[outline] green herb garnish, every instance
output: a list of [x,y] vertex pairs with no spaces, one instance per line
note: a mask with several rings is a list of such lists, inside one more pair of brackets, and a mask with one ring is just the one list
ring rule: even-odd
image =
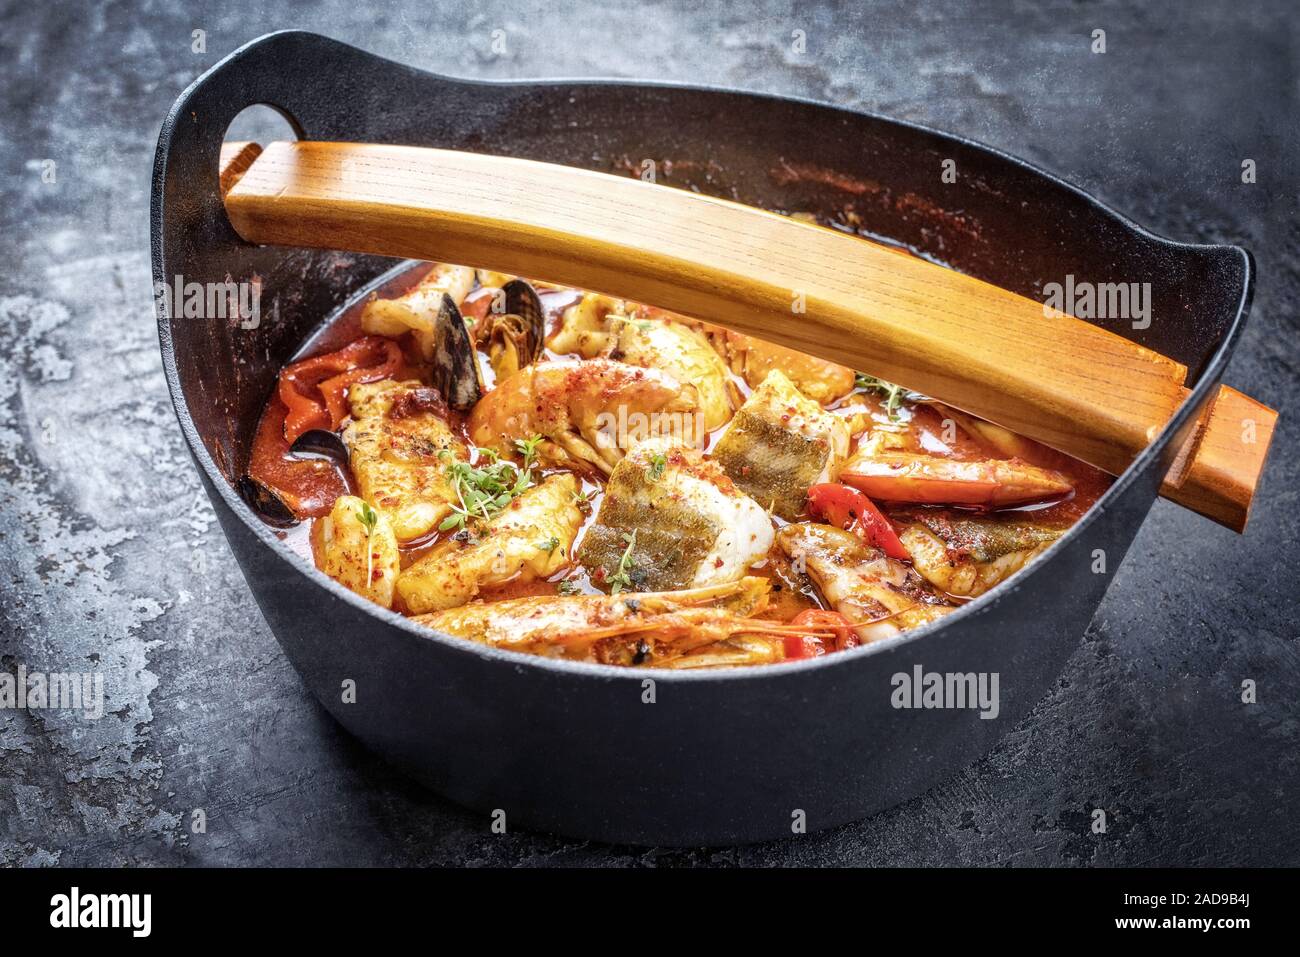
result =
[[616,316],[610,315],[609,320],[615,322],[620,322],[635,326],[639,332],[646,333],[652,329],[654,324],[651,320],[645,319],[635,319],[631,317],[622,315]]
[[361,505],[356,514],[358,519],[367,532],[367,586],[368,588],[373,576],[373,549],[371,543],[371,539],[377,526],[379,514],[363,499]]
[[464,528],[470,520],[489,520],[508,505],[515,498],[534,485],[531,469],[503,460],[492,450],[479,448],[477,452],[479,457],[487,460],[486,464],[474,465],[467,462],[451,461],[447,469],[447,475],[457,495],[458,503],[451,506],[453,512],[439,524],[439,531],[448,531],[455,528]]
[[538,549],[548,555],[560,546],[559,538],[552,537],[538,544]]
[[557,583],[557,593],[563,595],[573,595],[579,593],[580,587],[577,582],[569,579],[564,579]]
[[517,450],[524,457],[523,470],[530,471],[538,456],[538,448],[543,439],[542,435],[535,435],[528,439],[515,439],[514,443]]
[[363,500],[360,507],[357,512],[357,516],[362,525],[366,527],[368,536],[373,534],[378,522],[378,515],[368,502]]
[[908,394],[908,390],[903,387],[896,385],[875,377],[857,373],[855,377],[855,387],[867,391],[873,391],[883,396],[884,400],[883,404],[886,412],[891,420],[897,420],[899,408]]
[[648,475],[650,481],[657,481],[664,473],[667,464],[666,457],[661,453],[655,453],[651,459],[651,466]]
[[630,535],[625,533],[622,537],[627,546],[620,559],[617,572],[608,579],[611,586],[611,594],[618,595],[625,587],[630,588],[634,585],[629,574],[633,569],[631,558],[636,541],[637,533],[635,529]]

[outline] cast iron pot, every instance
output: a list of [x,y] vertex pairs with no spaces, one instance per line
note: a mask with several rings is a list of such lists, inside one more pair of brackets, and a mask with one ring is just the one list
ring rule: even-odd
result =
[[[311,33],[287,32],[262,37],[227,57],[180,95],[162,129],[152,181],[152,256],[155,282],[262,281],[262,322],[246,330],[237,319],[183,319],[160,307],[159,333],[167,380],[178,418],[225,534],[272,632],[321,704],[358,739],[435,790],[508,825],[612,842],[697,845],[768,840],[853,820],[921,793],[984,754],[1045,695],[1088,624],[1148,510],[1177,449],[1218,383],[1249,308],[1253,270],[1249,254],[1237,247],[1183,245],[1155,236],[1038,168],[970,141],[886,118],[805,101],[731,91],[621,82],[469,82],[414,70]],[[280,367],[327,317],[395,265],[388,259],[246,245],[227,222],[218,187],[218,151],[231,118],[254,103],[276,107],[303,138],[405,144],[495,153],[607,171],[649,158],[673,160],[670,183],[772,209],[834,214],[850,204],[872,231],[990,282],[1034,298],[1048,281],[1151,282],[1154,320],[1145,331],[1116,320],[1112,330],[1188,365],[1193,393],[1159,436],[1076,526],[1015,580],[926,628],[863,648],[805,662],[704,673],[662,673],[547,660],[489,648],[427,630],[351,594],[298,557],[247,506],[234,487],[247,464],[255,423]],[[896,709],[894,674],[996,672],[1001,696],[996,719],[970,709]],[[939,174],[943,159],[956,160],[957,183],[943,184]],[[821,170],[859,183],[849,194]],[[343,701],[346,681],[356,682],[355,703]]]

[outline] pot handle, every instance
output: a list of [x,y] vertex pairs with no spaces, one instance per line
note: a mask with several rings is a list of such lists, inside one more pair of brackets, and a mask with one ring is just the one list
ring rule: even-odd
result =
[[[245,245],[227,223],[218,174],[220,154],[227,129],[237,115],[250,106],[263,105],[280,112],[300,139],[367,141],[374,134],[384,142],[438,146],[448,131],[448,123],[476,99],[472,85],[390,61],[321,35],[305,31],[283,31],[256,38],[223,59],[199,77],[177,98],[161,129],[154,167],[154,233],[157,237],[163,196],[185,195],[184,209],[173,203],[167,211],[169,217],[181,217],[198,228],[224,227],[231,245]],[[384,106],[395,98],[431,105],[427,113],[395,115]],[[430,82],[438,85],[430,97]],[[377,115],[390,122],[375,123]]]

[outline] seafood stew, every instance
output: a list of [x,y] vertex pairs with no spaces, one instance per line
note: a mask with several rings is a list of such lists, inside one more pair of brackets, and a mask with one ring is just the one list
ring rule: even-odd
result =
[[1111,480],[1104,473],[987,422],[851,369],[660,309],[467,267],[440,264],[407,272],[403,283],[348,310],[313,339],[304,357],[285,366],[260,420],[242,493],[253,508],[323,572],[361,596],[447,634],[527,653],[617,665],[678,669],[760,664],[813,657],[854,647],[924,624],[1000,585],[1049,547],[1100,496]]

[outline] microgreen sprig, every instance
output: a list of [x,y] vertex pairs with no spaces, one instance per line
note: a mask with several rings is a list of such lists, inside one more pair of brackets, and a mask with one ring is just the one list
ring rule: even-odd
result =
[[361,504],[356,513],[358,519],[367,532],[367,543],[366,547],[367,557],[367,586],[373,578],[373,550],[371,540],[377,526],[378,514],[367,501],[362,500]]
[[363,500],[360,507],[357,512],[357,516],[362,525],[366,527],[368,536],[373,534],[378,522],[378,514],[369,503]]
[[514,439],[514,446],[524,458],[523,469],[529,472],[538,459],[538,448],[543,439],[542,435],[535,435],[527,439]]
[[465,528],[470,520],[487,521],[507,506],[515,498],[535,484],[532,470],[542,436],[535,436],[530,439],[516,439],[516,447],[525,459],[522,466],[503,460],[493,449],[475,448],[478,464],[453,460],[449,449],[440,454],[448,462],[447,474],[459,503],[451,505],[452,512],[439,525],[440,532]]

